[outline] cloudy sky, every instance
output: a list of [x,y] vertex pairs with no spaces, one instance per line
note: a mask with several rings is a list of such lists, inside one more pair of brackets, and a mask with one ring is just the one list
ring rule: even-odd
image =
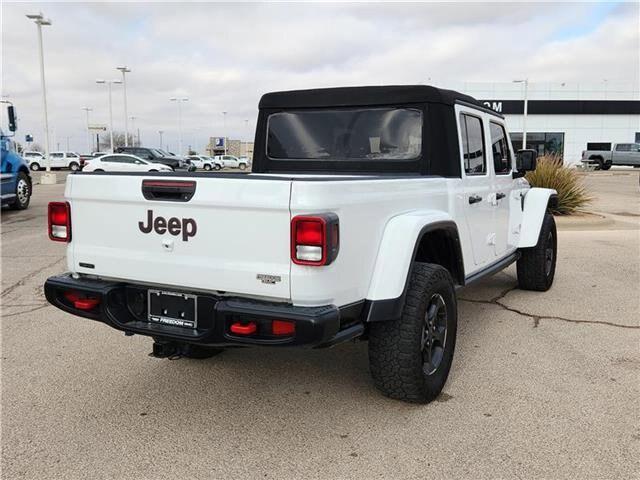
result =
[[[168,98],[178,95],[190,98],[183,108],[183,143],[202,150],[208,136],[223,135],[223,111],[227,111],[226,134],[233,138],[252,138],[259,98],[267,91],[328,86],[432,83],[442,86],[461,82],[498,82],[526,76],[533,81],[639,81],[640,16],[638,2],[552,3],[266,3],[2,3],[2,94],[16,105],[19,115],[19,136],[31,132],[41,144],[43,132],[36,28],[24,14],[42,11],[54,24],[44,28],[46,76],[52,147],[65,149],[68,136],[71,150],[86,151],[85,106],[93,108],[90,122],[108,124],[108,98],[105,86],[94,83],[97,78],[116,79],[120,74],[114,67],[125,64],[133,70],[127,77],[129,116],[135,116],[144,145],[159,146],[158,130],[165,130],[164,143],[177,150],[177,108]],[[113,92],[114,130],[124,130],[122,89],[116,85]]]

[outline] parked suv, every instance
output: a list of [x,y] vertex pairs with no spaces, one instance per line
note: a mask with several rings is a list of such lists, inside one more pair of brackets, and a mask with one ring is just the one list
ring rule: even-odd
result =
[[237,157],[230,155],[219,155],[212,158],[218,162],[221,162],[224,167],[231,168],[238,168],[244,171],[248,167],[248,163],[246,159],[240,159]]
[[209,157],[202,155],[191,155],[186,158],[191,162],[189,163],[199,169],[210,170],[219,170],[223,168],[223,164],[222,161]]
[[184,161],[180,158],[175,156],[165,156],[158,150],[153,148],[139,147],[117,147],[114,153],[127,153],[136,156],[153,163],[161,163],[169,166],[175,170],[185,167]]
[[[57,151],[59,152],[51,152],[49,155],[51,169],[60,169],[67,168],[73,171],[77,171],[81,168],[82,162],[80,155],[74,152]],[[37,171],[46,168],[46,157],[38,152],[24,152],[23,155],[29,164],[29,168],[33,171]]]
[[36,151],[23,151],[21,155],[22,157],[27,163],[30,169],[35,171],[39,170],[40,166],[45,166],[45,158],[43,153]]
[[376,386],[387,396],[413,402],[429,402],[441,392],[452,365],[457,331],[457,291],[516,262],[518,285],[524,290],[547,291],[555,276],[557,240],[554,218],[548,211],[557,196],[554,190],[531,187],[523,175],[537,166],[535,150],[523,150],[514,155],[504,118],[465,94],[424,86],[340,88],[271,93],[261,97],[252,173],[247,175],[143,174],[114,173],[96,179],[96,174],[83,172],[68,177],[64,201],[49,205],[50,238],[69,243],[66,260],[71,272],[49,278],[44,289],[48,302],[67,312],[106,324],[118,330],[153,338],[153,354],[158,357],[184,356],[198,358],[219,354],[225,347],[258,346],[277,348],[288,346],[326,347],[356,339],[368,341],[370,371]]

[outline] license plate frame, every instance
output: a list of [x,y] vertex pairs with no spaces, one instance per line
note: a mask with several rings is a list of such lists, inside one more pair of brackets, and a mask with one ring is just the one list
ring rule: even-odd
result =
[[161,325],[172,326],[193,330],[197,328],[197,309],[198,299],[197,295],[153,289],[148,290],[147,316],[148,322]]

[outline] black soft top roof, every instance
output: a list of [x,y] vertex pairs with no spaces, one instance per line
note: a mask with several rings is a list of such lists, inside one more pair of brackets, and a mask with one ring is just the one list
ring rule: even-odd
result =
[[466,102],[487,111],[487,108],[472,97],[455,91],[422,85],[399,85],[395,86],[372,86],[328,88],[274,92],[263,95],[258,106],[262,109],[277,108],[314,108],[342,106],[386,105],[413,103],[438,103],[448,105],[452,105],[457,102]]

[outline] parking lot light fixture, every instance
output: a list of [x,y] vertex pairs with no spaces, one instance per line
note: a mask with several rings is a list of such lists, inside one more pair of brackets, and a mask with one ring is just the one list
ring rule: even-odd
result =
[[190,100],[186,97],[173,97],[168,100],[177,103],[178,125],[178,132],[179,136],[178,149],[179,155],[183,154],[182,126],[181,123],[181,104]]
[[98,84],[106,84],[108,87],[109,109],[110,131],[110,149],[112,154],[114,151],[113,128],[113,122],[112,99],[112,84],[120,84],[123,82],[120,80],[109,80],[99,79],[95,81]]
[[227,111],[223,111],[222,113],[223,117],[223,124],[224,152],[225,156],[227,153],[227,144],[226,125],[226,116],[228,112]]
[[48,19],[45,19],[42,13],[36,14],[27,14],[26,17],[34,21],[37,27],[38,37],[41,82],[43,109],[44,133],[46,172],[41,179],[41,183],[46,184],[56,184],[56,178],[55,174],[51,173],[50,156],[49,158],[50,151],[48,119],[46,93],[46,89],[44,65],[42,26],[51,26],[52,22]]
[[124,106],[125,128],[125,146],[128,146],[128,123],[127,102],[126,79],[126,73],[130,73],[132,71],[126,66],[120,66],[116,68],[122,73],[123,92],[124,100]]
[[92,148],[91,147],[91,134],[90,129],[89,112],[93,111],[93,109],[89,107],[86,106],[82,108],[86,113],[87,136],[87,153],[91,153]]
[[526,145],[527,133],[526,125],[528,109],[528,78],[523,79],[519,79],[513,80],[513,83],[522,83],[524,87],[524,99],[523,122],[523,130],[522,145],[522,149],[526,149]]

